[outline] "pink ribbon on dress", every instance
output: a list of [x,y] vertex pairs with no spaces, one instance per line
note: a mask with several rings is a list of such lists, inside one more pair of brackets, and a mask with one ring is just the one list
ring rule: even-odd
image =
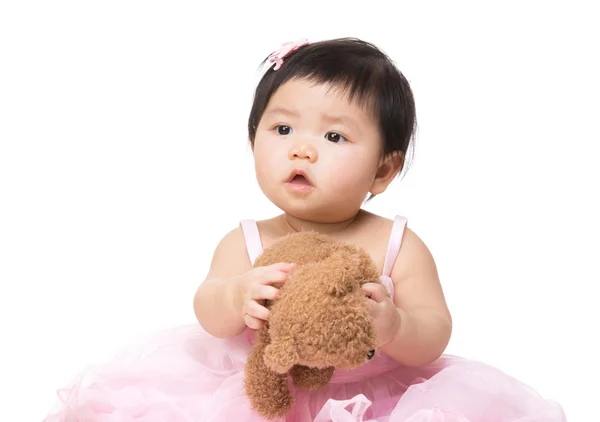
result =
[[[318,413],[313,422],[328,422],[332,421],[341,422],[371,422],[371,421],[363,419],[365,413],[372,403],[367,397],[362,394],[360,394],[348,400],[339,401],[339,400],[329,399]],[[346,408],[353,404],[351,411]]]

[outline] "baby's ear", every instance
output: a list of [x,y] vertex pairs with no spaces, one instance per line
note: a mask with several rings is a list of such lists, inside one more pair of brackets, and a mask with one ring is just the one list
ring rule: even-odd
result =
[[400,172],[404,168],[405,157],[403,153],[399,151],[394,151],[381,159],[376,175],[371,187],[370,192],[373,195],[380,195],[385,191],[393,180]]
[[264,357],[265,364],[272,370],[278,373],[282,374],[286,373],[297,363],[299,359],[293,340],[279,340],[270,344],[265,348]]

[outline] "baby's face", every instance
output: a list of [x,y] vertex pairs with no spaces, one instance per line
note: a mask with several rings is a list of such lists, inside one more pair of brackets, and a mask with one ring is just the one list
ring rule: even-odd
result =
[[[306,80],[292,80],[281,86],[272,97],[258,125],[254,146],[256,173],[259,184],[266,196],[279,208],[298,217],[315,221],[327,222],[351,217],[362,204],[372,185],[381,159],[382,144],[378,126],[371,114],[357,103],[348,101],[344,92],[336,88]],[[296,170],[304,175],[294,177]]]

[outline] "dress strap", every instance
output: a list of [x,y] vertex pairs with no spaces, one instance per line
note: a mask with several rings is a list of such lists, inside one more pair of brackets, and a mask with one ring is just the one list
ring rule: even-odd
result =
[[246,219],[239,222],[243,232],[250,262],[254,265],[255,260],[262,254],[262,244],[256,221],[252,219]]
[[[384,276],[390,277],[392,268],[400,249],[407,221],[404,217],[397,215],[394,220],[388,244],[383,272]],[[246,246],[250,260],[253,266],[255,261],[262,253],[262,244],[256,221],[252,219],[246,219],[239,222],[244,235]]]
[[392,268],[396,259],[398,255],[407,223],[407,218],[397,215],[394,220],[389,240],[388,245],[384,266],[383,273],[384,276],[391,277]]

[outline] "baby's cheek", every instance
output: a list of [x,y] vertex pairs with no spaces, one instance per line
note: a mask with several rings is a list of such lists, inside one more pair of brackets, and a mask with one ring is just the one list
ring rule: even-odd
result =
[[369,174],[359,167],[355,167],[353,168],[346,168],[336,172],[336,176],[331,178],[332,182],[331,183],[332,188],[337,192],[342,193],[346,193],[350,195],[355,195],[359,191],[367,190],[370,188],[372,181]]

